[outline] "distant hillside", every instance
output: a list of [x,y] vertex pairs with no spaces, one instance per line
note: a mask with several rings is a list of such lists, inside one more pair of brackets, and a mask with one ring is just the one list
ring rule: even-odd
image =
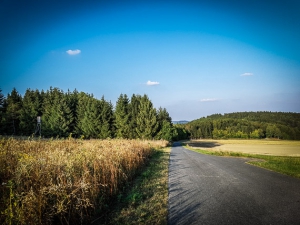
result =
[[268,138],[273,138],[293,140],[300,140],[300,113],[272,112],[234,112],[236,113],[220,114],[215,114],[195,120],[185,124],[185,128],[190,132],[192,138],[213,138],[217,139],[236,138],[249,138],[253,139]]
[[173,124],[185,124],[189,122],[190,121],[183,120],[179,120],[181,121],[172,121]]

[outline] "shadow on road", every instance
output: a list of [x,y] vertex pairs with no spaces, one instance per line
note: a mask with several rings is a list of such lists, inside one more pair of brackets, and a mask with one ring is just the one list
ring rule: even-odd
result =
[[[202,203],[196,197],[199,193],[197,186],[194,186],[193,181],[189,180],[189,176],[182,171],[189,171],[190,165],[186,164],[183,164],[180,158],[180,153],[171,152],[171,163],[169,169],[169,206],[168,225],[179,224],[193,224],[193,222],[198,220],[200,216],[196,211],[197,211]],[[181,146],[181,142],[175,142],[172,147],[177,147]],[[190,198],[190,196],[194,196],[194,198]]]
[[200,147],[207,148],[213,148],[219,146],[221,146],[221,144],[215,141],[200,141],[194,142],[192,141],[187,144],[192,147],[197,147],[202,148]]

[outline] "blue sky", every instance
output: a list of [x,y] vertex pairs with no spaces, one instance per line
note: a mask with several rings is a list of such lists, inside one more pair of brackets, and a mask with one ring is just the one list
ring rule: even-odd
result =
[[173,120],[192,120],[215,113],[225,113],[245,111],[271,111],[300,112],[300,2],[296,0],[279,1],[259,0],[165,1],[94,1],[90,0],[56,1],[45,1],[31,0],[25,1],[5,0],[0,3],[0,87],[5,95],[15,87],[23,96],[27,88],[48,90],[50,86],[59,88],[65,91],[75,89],[92,94],[99,99],[103,96],[114,104],[120,94],[147,94],[156,108],[160,106],[166,108]]

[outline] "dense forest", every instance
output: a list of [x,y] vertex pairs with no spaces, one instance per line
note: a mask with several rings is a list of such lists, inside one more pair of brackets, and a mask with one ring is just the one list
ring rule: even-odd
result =
[[206,138],[223,139],[234,138],[251,139],[272,138],[292,140],[300,140],[300,113],[271,112],[235,112],[237,113],[219,114],[215,114],[192,121],[183,126],[191,133],[191,138]]
[[43,91],[27,89],[23,97],[15,88],[5,97],[0,88],[0,135],[18,135],[29,136],[39,134],[37,124],[37,117],[41,116],[41,135],[44,137],[61,137],[94,138],[104,139],[108,138],[141,139],[162,139],[170,141],[172,140],[187,139],[187,134],[183,128],[172,124],[172,120],[166,109],[161,107],[157,110],[153,105],[147,95],[137,95],[133,94],[129,100],[127,94],[120,94],[115,106],[109,101],[106,101],[103,96],[100,100],[91,95],[83,92],[73,91],[64,92],[58,88],[54,88],[50,87],[51,90]]

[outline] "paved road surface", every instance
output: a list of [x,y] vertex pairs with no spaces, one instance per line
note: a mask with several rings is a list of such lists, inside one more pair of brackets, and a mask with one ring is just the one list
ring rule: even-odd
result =
[[211,156],[200,154],[186,149],[175,143],[172,149],[170,157],[169,174],[169,213],[168,224],[172,225],[175,224],[231,224],[277,224],[295,224],[300,225],[300,179],[294,178],[246,164],[247,159],[239,158]]

